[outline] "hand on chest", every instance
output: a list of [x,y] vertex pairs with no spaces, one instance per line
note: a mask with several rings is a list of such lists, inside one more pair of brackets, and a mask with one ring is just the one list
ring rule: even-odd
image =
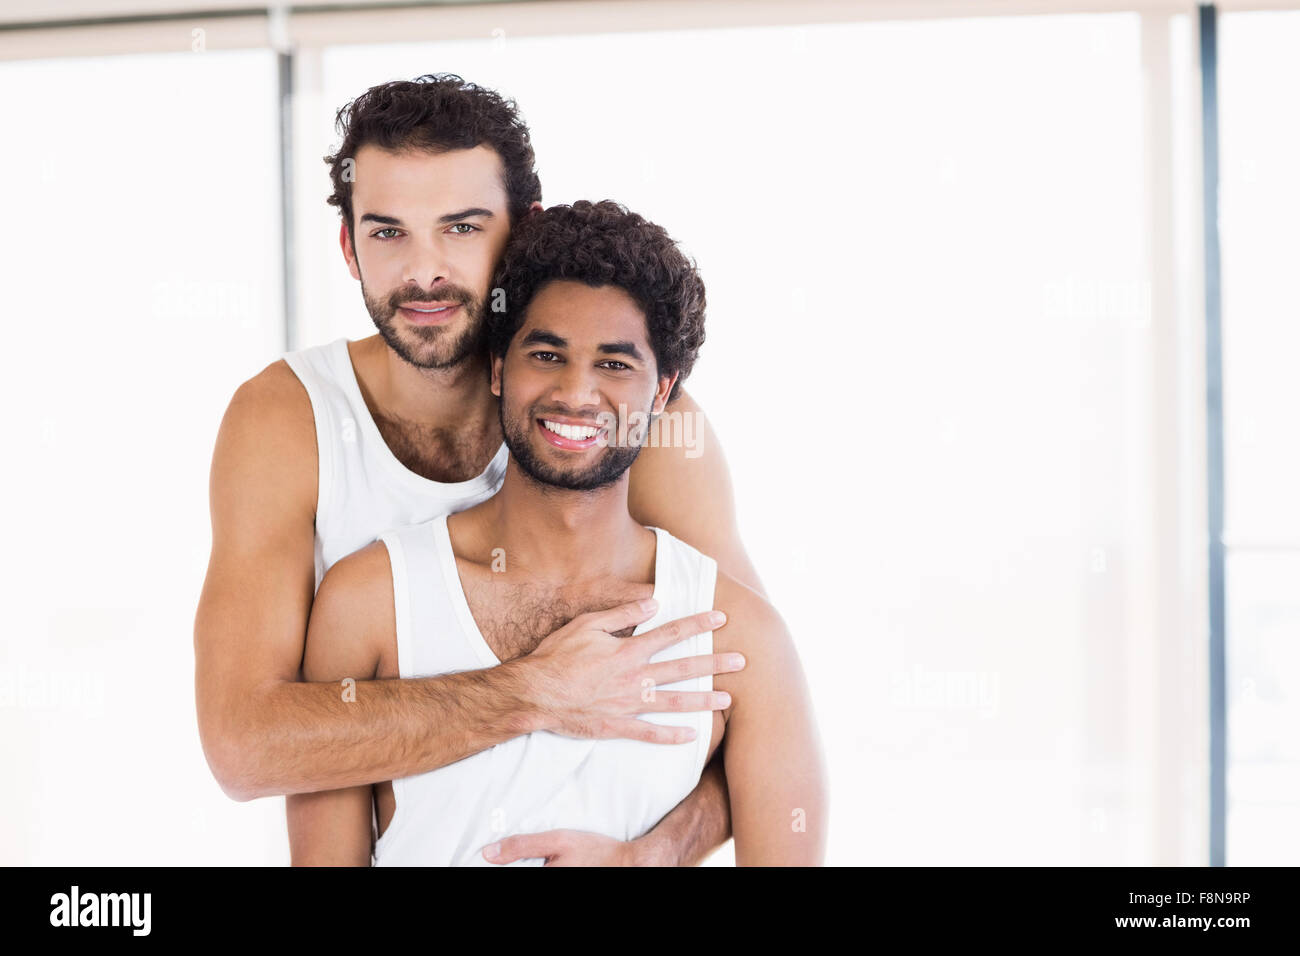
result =
[[[458,562],[468,606],[485,640],[498,659],[504,662],[531,653],[541,641],[579,615],[650,597],[653,591],[653,585],[612,578],[580,585],[560,587],[527,580],[513,580],[482,567]],[[620,637],[628,636],[636,629],[631,627],[614,634]]]

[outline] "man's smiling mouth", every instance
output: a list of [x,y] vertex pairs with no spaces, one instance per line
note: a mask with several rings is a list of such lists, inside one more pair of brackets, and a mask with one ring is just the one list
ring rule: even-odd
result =
[[543,437],[552,445],[561,449],[574,450],[586,449],[596,445],[605,429],[598,425],[567,422],[554,419],[538,418],[536,420]]
[[543,426],[554,433],[573,440],[584,440],[595,436],[601,430],[595,426],[587,426],[571,425],[551,420],[543,419],[541,421]]

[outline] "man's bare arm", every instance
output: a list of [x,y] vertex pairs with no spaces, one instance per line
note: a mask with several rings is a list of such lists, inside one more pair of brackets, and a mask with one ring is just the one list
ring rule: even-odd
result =
[[723,748],[737,865],[819,865],[824,861],[828,808],[826,773],[810,694],[794,644],[780,616],[764,599],[733,579],[720,574],[716,601],[729,609],[726,643],[719,650],[743,652],[749,665],[740,673],[718,677],[715,686],[730,693],[734,702],[727,719]]
[[[388,645],[397,642],[393,603],[383,587],[389,580],[383,546],[376,544],[336,563],[323,581],[310,618],[302,669],[307,681],[329,681],[341,689],[340,708],[355,704],[357,686],[367,691],[369,684],[348,686],[349,681],[372,679],[381,672],[381,660]],[[374,786],[364,785],[314,793],[289,794],[286,798],[286,813],[292,866],[369,866],[373,848],[371,826]]]
[[372,785],[361,786],[315,793],[292,794],[285,798],[290,848],[290,862],[292,866],[370,866],[373,846],[371,837]]

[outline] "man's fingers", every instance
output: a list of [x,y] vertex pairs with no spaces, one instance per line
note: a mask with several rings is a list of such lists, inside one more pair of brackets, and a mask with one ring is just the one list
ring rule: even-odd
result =
[[628,639],[639,643],[649,658],[659,651],[696,635],[711,631],[725,623],[726,617],[722,611],[707,611],[666,623],[645,633]]
[[703,692],[657,691],[642,693],[638,713],[657,713],[707,711],[725,710],[731,703],[731,696],[724,691]]
[[652,663],[647,666],[646,675],[655,685],[663,685],[694,678],[738,671],[745,667],[744,656],[736,652],[679,658],[674,660]]
[[506,864],[522,859],[540,858],[546,859],[560,852],[563,848],[565,831],[549,831],[544,833],[517,835],[507,837],[497,843],[484,848],[483,853],[485,859],[494,864]]
[[657,603],[652,597],[643,601],[631,602],[601,611],[591,612],[574,619],[576,621],[581,620],[584,625],[597,628],[612,633],[651,619],[657,611]]
[[677,744],[690,742],[697,737],[694,728],[677,725],[663,725],[635,718],[621,718],[608,721],[606,737],[622,738],[662,744]]

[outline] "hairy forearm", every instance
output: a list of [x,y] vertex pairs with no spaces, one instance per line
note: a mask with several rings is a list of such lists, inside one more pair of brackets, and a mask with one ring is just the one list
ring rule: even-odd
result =
[[416,679],[319,682],[275,682],[249,697],[225,734],[227,756],[218,775],[226,792],[237,800],[353,787],[428,772],[542,727],[542,718],[529,697],[523,669],[510,663],[495,668]]
[[730,805],[721,747],[705,769],[696,788],[651,831],[637,841],[641,860],[645,865],[666,866],[696,866],[731,837]]

